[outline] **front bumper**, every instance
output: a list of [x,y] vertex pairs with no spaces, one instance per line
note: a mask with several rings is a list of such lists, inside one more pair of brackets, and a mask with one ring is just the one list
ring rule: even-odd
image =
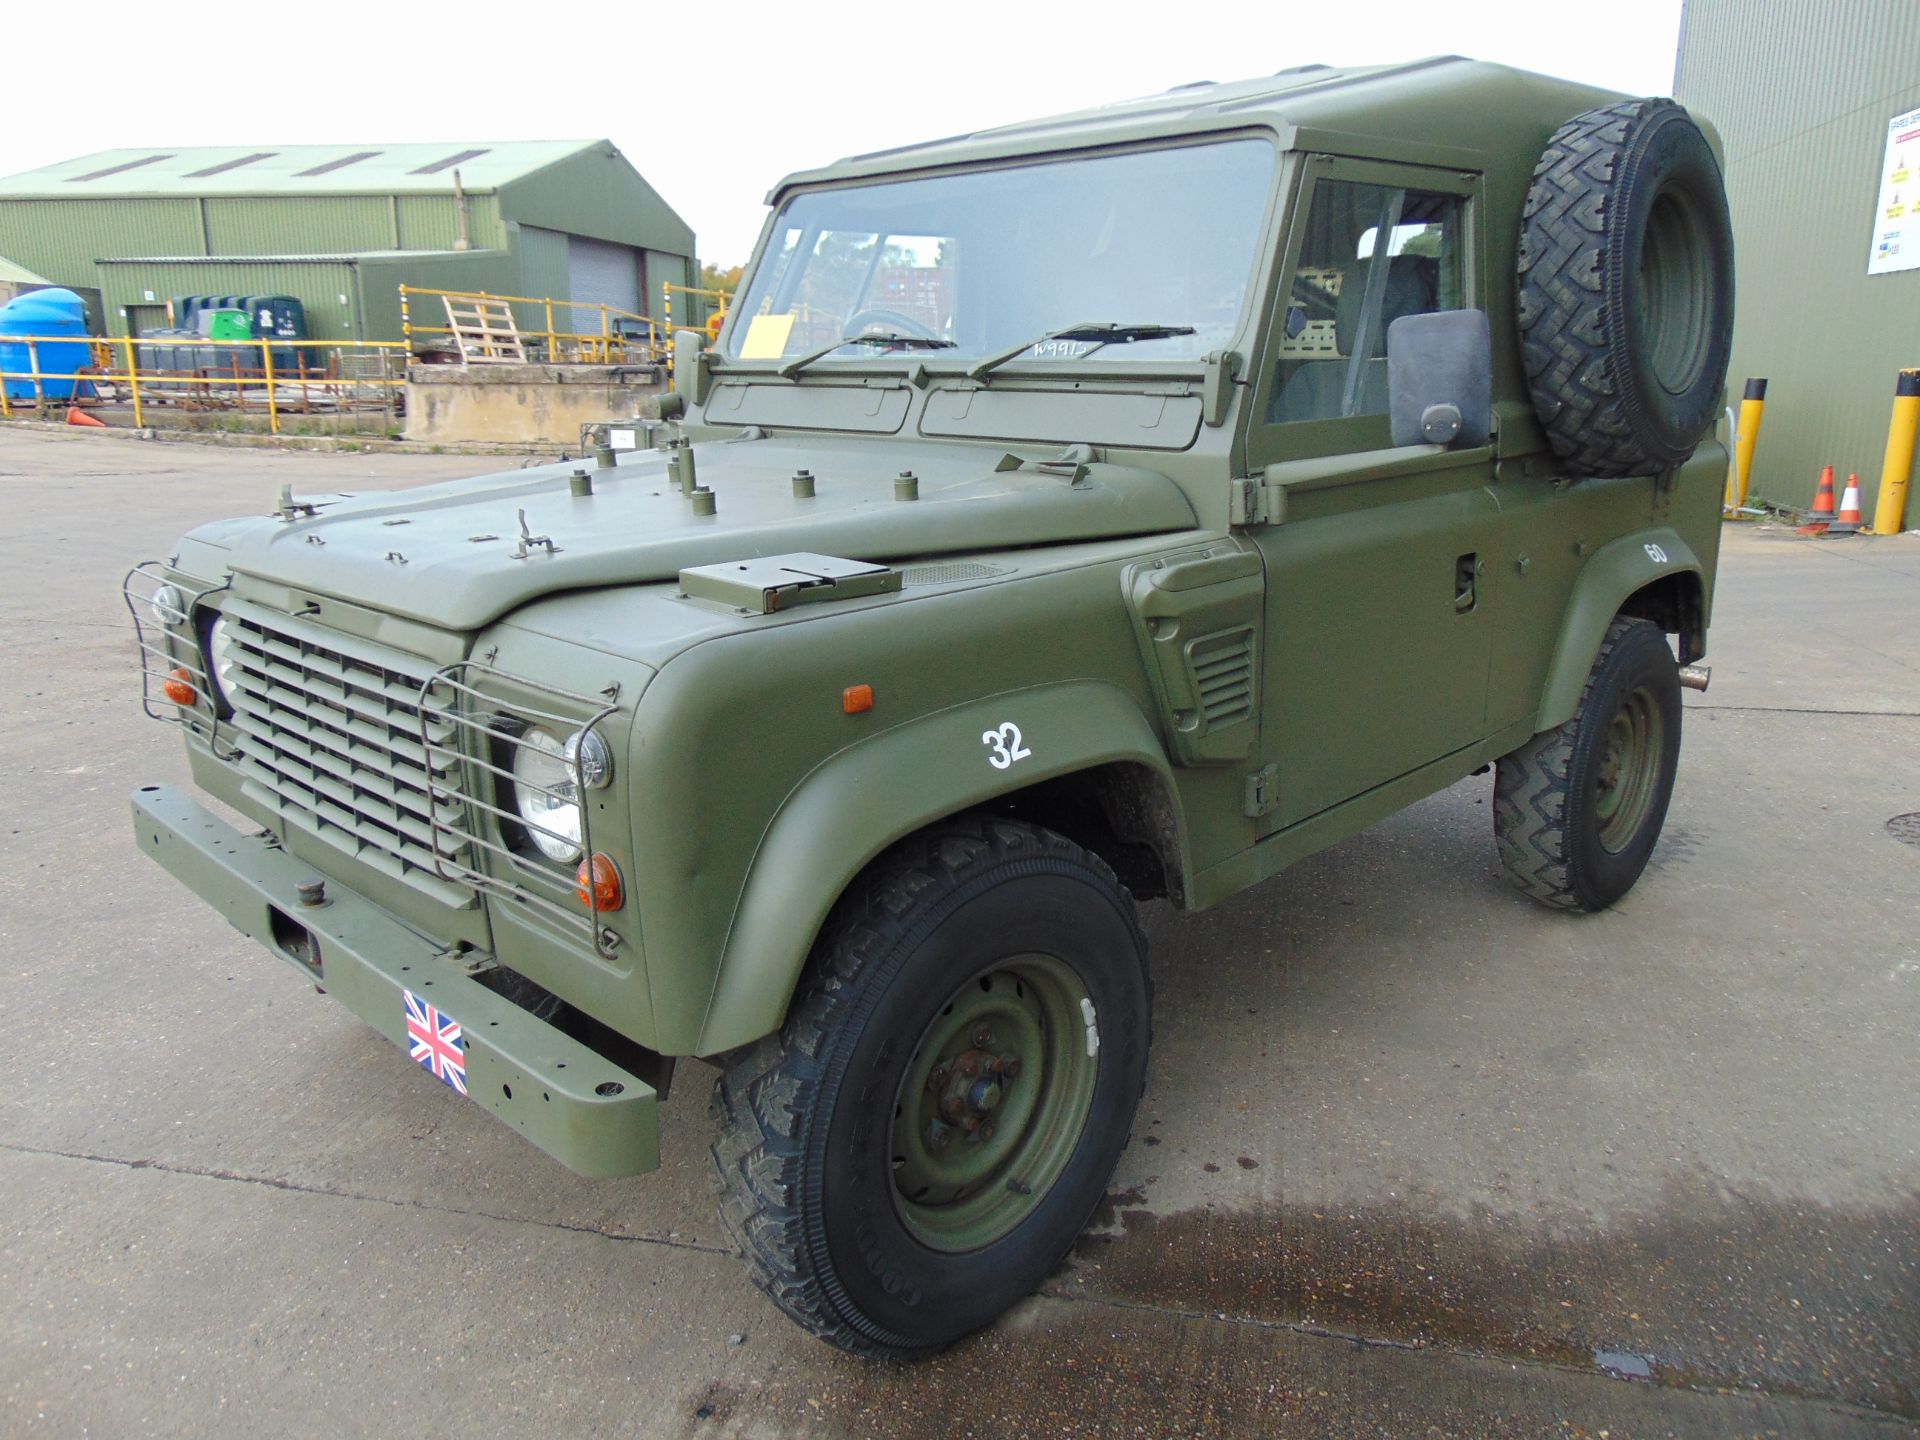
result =
[[594,1178],[649,1172],[659,1164],[657,1093],[642,1080],[473,979],[465,966],[438,946],[343,886],[328,884],[326,903],[308,908],[299,903],[296,886],[317,876],[266,834],[244,835],[171,786],[144,786],[132,796],[134,830],[140,849],[222,913],[235,927],[280,956],[400,1047],[409,1044],[403,991],[410,991],[461,1025],[467,1093],[569,1169]]

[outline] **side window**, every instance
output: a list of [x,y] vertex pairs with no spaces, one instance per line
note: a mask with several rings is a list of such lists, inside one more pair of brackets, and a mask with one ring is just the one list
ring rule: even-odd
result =
[[1314,186],[1298,256],[1289,282],[1277,371],[1265,420],[1271,424],[1382,414],[1387,410],[1386,328],[1396,318],[1462,306],[1462,197],[1382,184],[1323,179]]

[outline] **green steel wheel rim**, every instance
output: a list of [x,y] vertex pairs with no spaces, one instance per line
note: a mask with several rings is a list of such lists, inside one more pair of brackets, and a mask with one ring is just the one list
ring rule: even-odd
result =
[[922,1034],[895,1100],[891,1139],[893,1199],[907,1231],[928,1248],[951,1253],[977,1250],[1007,1236],[1041,1204],[1070,1161],[1085,1128],[1097,1079],[1097,1032],[1090,993],[1073,968],[1053,956],[1026,954],[1001,960],[972,977],[950,996]]
[[1630,845],[1646,821],[1657,791],[1664,746],[1665,716],[1652,690],[1643,686],[1630,691],[1608,723],[1596,772],[1594,806],[1600,844],[1610,853],[1619,854]]
[[1639,321],[1648,345],[1648,361],[1656,381],[1671,395],[1683,394],[1698,382],[1702,365],[1713,339],[1713,276],[1704,227],[1689,196],[1679,187],[1668,187],[1655,198],[1649,218],[1639,277]]

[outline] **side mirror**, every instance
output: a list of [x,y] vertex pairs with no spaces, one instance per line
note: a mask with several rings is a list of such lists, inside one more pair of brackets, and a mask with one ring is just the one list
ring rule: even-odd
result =
[[673,368],[673,391],[684,399],[685,404],[697,406],[705,403],[712,376],[707,360],[708,337],[702,331],[678,330],[674,335]]
[[1478,310],[1455,310],[1400,317],[1387,330],[1391,439],[1395,446],[1435,443],[1469,447],[1487,444],[1491,435],[1492,414],[1490,329],[1486,313]]

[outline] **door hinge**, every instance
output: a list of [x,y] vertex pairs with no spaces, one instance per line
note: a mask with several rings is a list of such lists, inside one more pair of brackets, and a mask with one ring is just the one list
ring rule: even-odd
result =
[[1250,818],[1259,818],[1270,813],[1279,806],[1278,764],[1267,764],[1246,777],[1243,802],[1243,813]]
[[1282,487],[1267,485],[1261,477],[1233,479],[1230,492],[1230,525],[1247,526],[1283,523],[1286,511],[1286,490]]

